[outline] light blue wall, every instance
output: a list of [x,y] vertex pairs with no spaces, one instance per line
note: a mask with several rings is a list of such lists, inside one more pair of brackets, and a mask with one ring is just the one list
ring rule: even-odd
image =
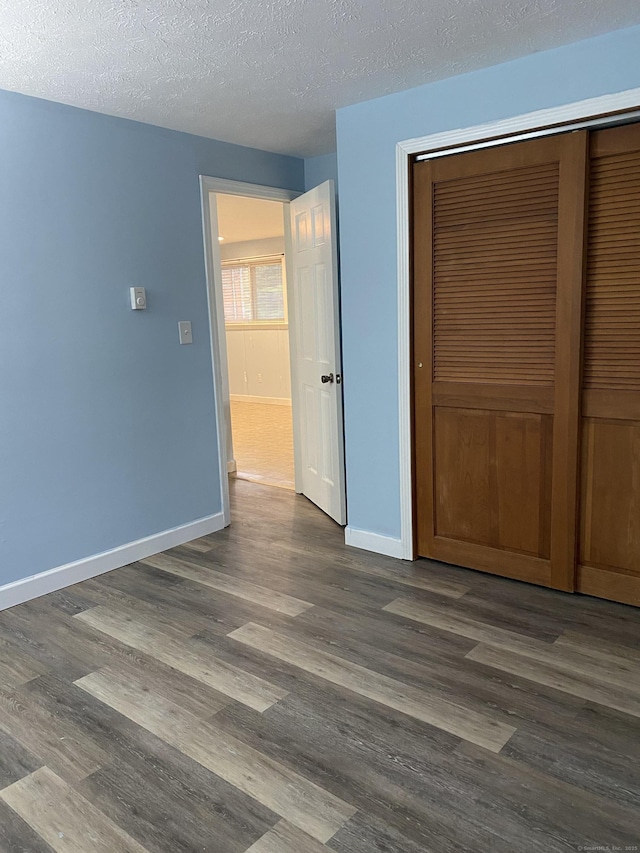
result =
[[640,26],[507,63],[342,109],[337,114],[343,340],[348,510],[350,526],[397,538],[400,534],[398,419],[396,273],[395,147],[401,140],[490,121],[640,86]]
[[338,172],[337,165],[337,155],[336,152],[305,159],[304,163],[305,183],[305,190],[311,189],[327,180],[332,179],[336,184],[336,191],[337,187]]
[[[220,504],[198,178],[198,173],[302,191],[304,184],[303,161],[173,132],[0,91],[0,499],[0,585],[219,512]],[[132,312],[127,304],[129,285],[146,286],[149,306],[147,312]],[[181,318],[192,320],[194,345],[180,347],[176,325]]]

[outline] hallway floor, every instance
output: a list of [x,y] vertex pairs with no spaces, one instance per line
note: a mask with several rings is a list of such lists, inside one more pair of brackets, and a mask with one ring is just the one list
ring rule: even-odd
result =
[[303,853],[559,853],[590,849],[636,849],[640,841],[640,610],[595,599],[569,595],[424,560],[410,564],[344,546],[344,532],[302,496],[236,479],[231,484],[234,523],[226,530],[0,613],[0,850],[36,853]]
[[231,405],[232,435],[238,478],[294,490],[294,468],[292,419],[291,406],[246,402],[233,400]]

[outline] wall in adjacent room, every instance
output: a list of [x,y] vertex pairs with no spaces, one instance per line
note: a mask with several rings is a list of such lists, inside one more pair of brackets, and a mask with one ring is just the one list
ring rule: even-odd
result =
[[291,378],[289,348],[289,335],[287,326],[277,327],[273,325],[266,328],[244,326],[240,327],[227,326],[226,332],[230,395],[232,399],[243,399],[251,401],[286,404],[291,402]]
[[[0,586],[221,512],[198,174],[302,191],[304,187],[304,161],[135,123],[7,92],[0,92],[0,257],[2,265],[0,371]],[[148,310],[130,311],[128,288],[146,286]],[[177,321],[188,319],[193,323],[193,345],[179,346]]]
[[[291,399],[291,390],[288,324],[226,324],[227,354],[230,393],[233,399],[240,397],[285,403]],[[284,255],[285,245],[283,236],[220,245],[222,261],[241,260],[272,255]],[[286,291],[286,277],[283,263],[283,282]]]
[[[496,120],[640,86],[640,27],[634,27],[482,70],[341,109],[337,114],[341,268],[347,482],[349,527],[397,539],[400,535],[398,404],[395,145],[398,141]],[[309,169],[305,167],[305,184],[309,186]]]
[[233,260],[243,260],[258,257],[262,257],[279,254],[283,255],[285,249],[284,236],[277,236],[275,237],[266,238],[255,240],[249,240],[227,244],[222,242],[220,245],[220,255],[222,261]]

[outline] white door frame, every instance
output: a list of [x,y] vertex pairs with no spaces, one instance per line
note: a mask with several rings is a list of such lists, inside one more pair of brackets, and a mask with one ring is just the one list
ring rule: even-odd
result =
[[411,406],[410,297],[410,224],[409,193],[410,159],[412,155],[430,152],[431,157],[497,145],[583,127],[627,121],[640,116],[640,88],[636,88],[493,122],[401,141],[396,146],[397,274],[399,421],[399,446],[402,559],[414,560]]
[[[230,508],[228,474],[228,448],[230,444],[230,400],[221,273],[221,260],[219,243],[211,237],[218,232],[217,213],[214,205],[210,205],[210,195],[220,193],[283,202],[288,208],[288,203],[299,196],[300,192],[201,175],[200,182],[203,231],[213,378],[222,510],[225,527],[230,524]],[[294,453],[295,487],[299,492],[299,472],[300,465],[299,430],[296,419],[298,408],[295,396],[295,359],[291,358]],[[288,267],[291,247],[291,239],[289,217],[285,208],[284,215],[285,251],[285,265],[288,297],[290,297],[290,276]],[[291,354],[291,342],[293,314],[290,310],[288,321]]]

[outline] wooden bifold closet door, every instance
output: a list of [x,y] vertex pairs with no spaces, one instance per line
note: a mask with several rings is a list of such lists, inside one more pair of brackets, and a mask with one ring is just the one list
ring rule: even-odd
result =
[[577,587],[582,592],[640,605],[640,123],[591,133],[590,143],[590,175],[582,411],[581,509]]
[[587,132],[577,132],[418,162],[413,166],[413,328],[414,448],[417,548],[419,555],[567,590],[574,589],[580,380],[580,354]]
[[420,555],[554,587],[640,605],[640,122],[596,131],[581,131],[413,163],[413,327],[414,483],[417,550]]

